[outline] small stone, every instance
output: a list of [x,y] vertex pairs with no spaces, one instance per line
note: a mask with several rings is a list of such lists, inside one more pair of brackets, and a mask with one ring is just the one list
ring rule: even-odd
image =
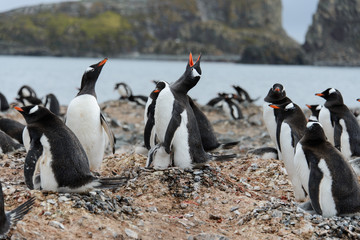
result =
[[238,215],[242,214],[237,210],[236,209],[233,213],[237,215]]
[[57,202],[53,199],[49,199],[48,198],[47,203],[49,203],[53,205],[57,204],[55,203]]
[[49,224],[51,226],[59,228],[64,230],[65,229],[64,225],[59,222],[55,221],[50,221]]
[[201,181],[201,177],[199,176],[195,176],[194,179],[195,182],[197,182]]
[[70,199],[65,196],[62,196],[58,198],[58,201],[61,202],[68,202]]
[[231,207],[230,212],[233,212],[239,209],[239,207],[237,206],[233,207]]
[[188,213],[183,216],[186,218],[190,218],[194,216],[194,213]]
[[258,186],[254,186],[253,190],[254,188],[254,191],[260,191],[262,189]]
[[50,212],[46,211],[46,213],[45,211],[43,215],[46,216],[51,216],[53,214]]
[[181,210],[182,209],[186,209],[188,206],[188,204],[182,202],[180,205]]
[[150,206],[152,207],[149,207],[145,210],[148,212],[158,212],[157,208],[154,206]]
[[129,214],[133,212],[131,207],[129,206],[123,206],[122,209],[123,212]]
[[138,239],[138,233],[134,232],[136,231],[130,230],[132,229],[125,228],[125,234],[129,237],[134,239]]

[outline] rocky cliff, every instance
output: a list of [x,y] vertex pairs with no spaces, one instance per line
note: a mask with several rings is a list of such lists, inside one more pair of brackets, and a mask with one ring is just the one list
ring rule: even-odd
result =
[[[242,62],[279,63],[298,63],[303,61],[303,53],[299,45],[286,34],[281,25],[281,0],[259,0],[255,1],[239,0],[135,0],[129,1],[121,0],[113,1],[90,1],[72,2],[23,8],[0,14],[0,54],[56,55],[75,56],[117,56],[136,53],[145,54],[167,54],[174,55],[183,54],[191,51],[204,53],[202,55],[225,56],[230,54],[240,57],[244,53]],[[267,49],[264,54],[263,49]]]
[[306,37],[306,41],[303,47],[311,61],[315,64],[322,65],[360,65],[360,0],[320,0],[318,6],[317,10],[313,17],[313,22],[308,31]]

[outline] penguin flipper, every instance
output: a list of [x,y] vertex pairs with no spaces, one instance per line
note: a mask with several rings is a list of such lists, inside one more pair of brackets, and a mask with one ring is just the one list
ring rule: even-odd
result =
[[145,147],[149,150],[151,149],[150,138],[151,138],[151,134],[154,124],[154,118],[152,117],[150,118],[148,118],[148,119],[145,126],[144,133],[144,141]]
[[36,169],[37,162],[41,155],[42,155],[43,149],[42,145],[39,139],[32,139],[30,146],[30,148],[26,156],[25,161],[24,168],[24,172],[25,182],[29,189],[34,189],[33,177]]
[[11,211],[6,214],[8,217],[12,225],[16,223],[16,222],[20,220],[31,210],[33,205],[35,201],[35,197],[32,197],[24,203],[19,206],[15,209]]
[[318,168],[317,164],[312,161],[310,163],[310,168],[309,187],[309,194],[311,202],[311,204],[314,210],[320,215],[322,215],[322,210],[320,206],[320,183],[324,176],[320,169]]
[[111,149],[112,147],[112,152],[115,153],[115,147],[116,139],[114,135],[109,126],[109,125],[105,119],[102,113],[100,113],[101,124],[103,128],[108,136],[108,137],[110,144]]
[[4,203],[4,198],[1,183],[0,184],[0,236],[5,233],[10,229],[8,228],[10,227],[6,226],[7,219],[7,216],[5,212]]
[[343,128],[342,127],[339,122],[340,121],[336,121],[334,127],[334,144],[336,148],[340,151],[341,149],[341,136]]
[[164,148],[165,146],[165,151],[169,154],[171,151],[171,145],[176,131],[180,125],[181,123],[181,114],[184,110],[184,109],[179,103],[175,102],[174,105],[172,116],[172,117],[167,127],[163,144]]

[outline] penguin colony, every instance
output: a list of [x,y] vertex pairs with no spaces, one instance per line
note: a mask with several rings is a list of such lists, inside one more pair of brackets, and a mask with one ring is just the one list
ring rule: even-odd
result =
[[[47,94],[42,102],[30,86],[25,85],[20,88],[17,94],[17,104],[9,104],[4,95],[0,93],[1,112],[11,111],[10,105],[18,105],[14,107],[25,119],[26,126],[11,119],[0,117],[0,154],[10,152],[24,147],[27,153],[24,165],[24,180],[29,189],[60,192],[87,192],[95,189],[116,188],[125,184],[129,179],[121,176],[106,178],[94,176],[92,172],[99,170],[107,147],[114,153],[116,140],[100,109],[96,96],[95,87],[107,59],[107,58],[88,67],[83,74],[79,92],[69,104],[63,121],[60,105],[54,94]],[[300,108],[287,97],[284,85],[277,83],[272,86],[264,99],[263,120],[276,148],[266,147],[251,152],[264,158],[266,154],[283,161],[294,191],[296,201],[307,201],[301,206],[308,211],[312,211],[327,217],[337,215],[352,214],[360,211],[360,187],[354,170],[360,170],[359,158],[360,152],[360,128],[354,115],[344,104],[341,94],[337,89],[329,88],[316,95],[325,99],[324,105],[306,105],[312,112],[308,121]],[[201,80],[202,72],[200,65],[201,55],[194,61],[191,52],[184,73],[175,82],[154,81],[155,87],[148,96],[134,95],[127,84],[123,82],[115,84],[115,89],[119,92],[121,101],[129,101],[144,107],[144,145],[148,152],[146,168],[162,169],[174,166],[186,169],[198,168],[211,161],[228,161],[238,157],[236,154],[216,155],[210,152],[219,149],[228,149],[238,145],[238,141],[220,143],[210,122],[188,93]],[[233,121],[244,118],[240,108],[245,107],[259,99],[252,99],[246,91],[239,86],[232,86],[237,93],[220,93],[208,102],[208,106],[222,109]],[[9,229],[29,211],[36,200],[32,198],[6,214],[4,208],[4,199],[0,183],[0,235],[5,236]]]

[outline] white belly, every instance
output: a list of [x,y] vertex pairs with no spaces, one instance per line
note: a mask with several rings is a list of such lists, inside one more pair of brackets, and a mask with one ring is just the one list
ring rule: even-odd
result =
[[87,95],[76,96],[71,102],[68,107],[66,119],[66,124],[75,134],[79,140],[83,147],[87,155],[89,161],[90,169],[93,170],[97,170],[100,168],[101,164],[103,158],[106,145],[106,134],[101,124],[100,115],[100,108],[94,96],[85,94]]
[[190,153],[189,142],[188,143],[189,136],[187,126],[186,126],[188,122],[187,113],[185,110],[181,115],[182,119],[181,118],[181,123],[174,136],[174,140],[173,144],[174,148],[174,165],[179,167],[183,169],[192,168],[192,161]]
[[318,166],[322,172],[323,173],[323,177],[320,183],[319,188],[319,204],[322,211],[322,216],[327,217],[335,216],[337,213],[335,202],[332,193],[332,184],[333,180],[329,170],[324,159],[320,159]]
[[299,142],[296,147],[296,152],[294,158],[295,171],[301,182],[302,188],[303,186],[305,190],[308,194],[309,192],[309,185],[308,187],[309,181],[310,171],[305,155],[303,151],[302,146]]
[[40,139],[40,141],[43,147],[43,152],[39,159],[37,160],[39,161],[38,166],[40,171],[41,183],[41,187],[43,190],[50,191],[57,191],[58,189],[58,184],[55,178],[55,175],[51,166],[53,159],[50,149],[50,145],[46,136],[44,134]]
[[155,110],[155,131],[158,138],[160,142],[164,142],[165,135],[167,128],[172,116],[172,112],[175,99],[169,87],[165,87],[160,93],[157,99]]
[[281,126],[280,138],[280,142],[282,159],[284,162],[285,168],[288,174],[290,180],[293,186],[294,192],[294,193],[296,200],[303,200],[305,199],[305,195],[302,189],[301,181],[296,171],[294,160],[295,150],[293,146],[292,148],[291,130],[290,126],[287,124],[283,122]]
[[23,143],[26,150],[26,152],[28,152],[30,148],[30,140],[31,142],[29,132],[27,128],[28,127],[25,127],[22,134]]
[[275,147],[276,145],[278,150],[278,145],[276,139],[276,133],[277,125],[274,114],[274,109],[268,106],[269,103],[264,103],[263,108],[263,120],[269,134],[271,139],[275,144]]
[[350,139],[346,126],[345,121],[342,119],[341,118],[339,122],[342,127],[342,131],[340,141],[341,139],[341,152],[347,161],[348,160],[350,159],[352,154],[350,146]]
[[334,129],[331,123],[330,111],[325,107],[323,107],[320,111],[319,116],[319,120],[320,124],[322,124],[325,134],[329,142],[333,145],[334,145]]

